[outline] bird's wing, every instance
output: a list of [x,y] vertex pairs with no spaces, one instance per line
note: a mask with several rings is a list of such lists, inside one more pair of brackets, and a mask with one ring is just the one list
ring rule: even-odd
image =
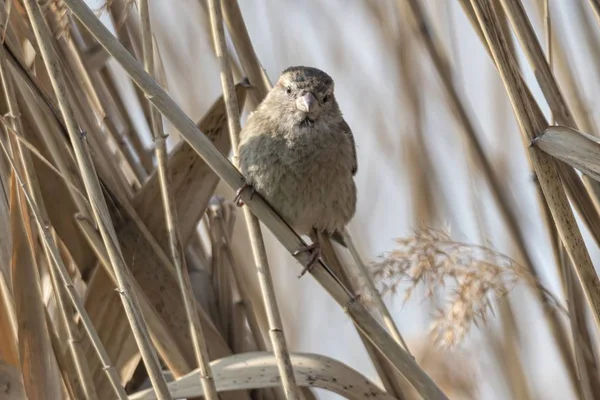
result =
[[355,175],[357,171],[357,158],[355,141],[351,129],[347,123],[344,119],[342,119],[341,128],[343,131],[348,137],[351,143],[352,151],[353,155],[353,159],[352,170],[351,168],[352,175]]

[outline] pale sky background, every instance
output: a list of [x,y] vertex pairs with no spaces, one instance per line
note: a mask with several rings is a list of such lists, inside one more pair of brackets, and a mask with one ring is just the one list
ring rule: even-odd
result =
[[[280,71],[291,65],[311,65],[327,71],[336,81],[336,97],[354,134],[358,150],[358,210],[349,227],[364,257],[370,259],[394,248],[393,238],[411,235],[414,226],[410,183],[402,144],[408,128],[401,101],[403,90],[392,48],[386,47],[379,28],[366,9],[367,1],[380,1],[395,5],[392,0],[304,0],[238,0],[257,54],[272,80],[276,80]],[[489,156],[494,161],[507,157],[506,185],[518,206],[519,220],[538,265],[544,265],[543,283],[554,292],[559,291],[551,251],[536,201],[534,188],[519,133],[508,101],[499,104],[496,98],[500,80],[458,3],[450,0],[425,0],[431,21],[436,21],[436,32],[444,38],[446,49],[457,48],[458,54],[453,59],[455,75]],[[340,360],[376,381],[376,375],[350,321],[311,277],[296,279],[301,266],[267,233],[268,249],[290,350],[323,354]],[[197,0],[154,0],[150,2],[153,26],[166,71],[169,93],[193,119],[198,120],[221,92],[218,68],[203,24],[208,24]],[[447,209],[437,227],[448,224],[455,238],[467,242],[480,242],[470,200],[470,179],[466,169],[467,159],[460,133],[448,109],[440,83],[427,57],[423,57],[424,126],[426,139],[435,165],[441,198]],[[534,386],[531,390],[534,398],[562,399],[571,397],[564,371],[560,367],[539,308],[523,288],[517,288],[513,295],[519,312],[518,323],[528,326],[528,334],[522,338],[525,370]],[[589,53],[582,38],[572,7],[575,0],[552,1],[555,27],[569,25],[570,30],[563,38],[569,46],[592,115],[597,115],[598,73],[585,63]],[[403,307],[401,298],[386,298],[400,328],[411,344],[427,339],[429,308],[417,298]],[[515,254],[488,190],[479,184],[478,193],[486,213],[489,240],[494,248],[509,255]],[[478,370],[481,386],[480,399],[507,399],[501,382],[492,380],[494,364],[488,357],[470,356]],[[475,330],[460,349],[468,354],[480,353],[486,344],[481,331]],[[242,213],[238,213],[237,243],[246,243]],[[540,28],[532,0],[523,0],[538,32]],[[240,246],[237,252],[239,258],[251,259],[248,246]],[[540,92],[526,69],[528,82],[536,95]],[[257,287],[255,274],[249,263],[248,278]],[[333,399],[337,396],[319,390],[320,399]],[[232,191],[221,186],[219,192],[232,199]],[[132,99],[130,84],[124,81],[123,90]],[[593,260],[600,260],[596,247],[591,245]]]

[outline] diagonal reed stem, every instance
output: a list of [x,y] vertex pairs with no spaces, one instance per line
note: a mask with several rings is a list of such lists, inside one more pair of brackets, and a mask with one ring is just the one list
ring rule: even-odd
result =
[[[229,187],[235,190],[245,183],[243,176],[195,125],[192,121],[166,93],[143,69],[133,57],[104,26],[82,0],[62,0],[98,41],[116,60],[137,85],[141,88],[152,103],[173,125],[187,142]],[[328,271],[326,265],[321,262],[321,267],[312,269],[310,273],[345,311],[359,328],[393,365],[414,386],[424,399],[448,399],[433,381],[397,343],[375,319]],[[307,245],[260,196],[250,197],[249,193],[242,193],[242,200],[263,223],[267,226],[290,253]],[[304,254],[297,258],[305,266],[309,261],[310,256]]]
[[[35,201],[30,196],[28,192],[24,191],[25,198],[31,210],[38,227],[44,233],[42,239],[50,254],[52,260],[58,272],[66,291],[76,310],[79,314],[83,325],[89,337],[91,342],[101,361],[105,372],[118,398],[121,400],[127,399],[127,395],[120,383],[119,377],[107,354],[105,349],[86,311],[82,301],[76,291],[72,280],[65,265],[62,260],[58,247],[50,231],[51,227],[43,220],[40,212]],[[15,162],[1,140],[0,145],[15,172],[16,179],[21,187],[26,187],[25,183],[17,170]]]
[[598,23],[600,24],[600,0],[589,0],[590,7],[591,7]]
[[[199,367],[202,386],[207,400],[218,400],[218,396],[210,365],[206,342],[198,316],[195,301],[192,297],[192,291],[184,256],[174,199],[170,187],[170,176],[167,167],[167,155],[166,140],[161,115],[156,108],[149,105],[153,136],[155,144],[155,148],[161,192],[168,234],[170,254],[177,274],[177,279],[183,300],[186,316],[188,320],[195,356]],[[150,19],[148,0],[140,0],[138,5],[140,14],[142,37],[143,59],[145,69],[150,76],[154,76],[153,38]]]
[[[259,221],[248,207],[244,207],[244,213],[265,306],[266,310],[270,336],[281,378],[283,388],[287,399],[300,400],[300,392],[295,380],[293,369],[283,330],[283,325],[279,311],[269,264]],[[239,135],[241,130],[239,110],[235,93],[229,58],[227,52],[223,22],[221,0],[209,0],[209,8],[213,39],[217,58],[220,64],[222,89],[227,111],[230,138],[233,152],[234,165],[237,165],[239,140]]]
[[105,200],[98,179],[85,148],[87,141],[84,133],[80,133],[75,121],[73,109],[68,98],[66,84],[60,64],[56,57],[51,41],[51,33],[44,20],[40,7],[35,0],[26,0],[24,3],[47,70],[72,144],[77,162],[93,211],[94,217],[105,243],[118,283],[120,296],[132,330],[153,386],[157,393],[159,399],[170,399],[168,389],[157,358],[155,349],[151,343],[147,327],[136,297],[131,289],[131,276],[125,264]]
[[[50,220],[42,199],[39,183],[32,161],[31,156],[23,147],[21,142],[16,139],[17,136],[22,137],[24,132],[20,113],[14,90],[13,81],[8,70],[5,55],[4,48],[0,46],[0,78],[8,106],[12,128],[16,134],[10,136],[15,146],[13,151],[18,151],[21,166],[25,176],[25,181],[31,198],[39,209],[42,220]],[[43,246],[47,261],[52,285],[62,323],[66,329],[69,349],[72,356],[77,376],[86,399],[98,399],[91,377],[88,365],[76,335],[73,322],[70,318],[65,303],[64,293],[60,285],[60,279],[55,268],[50,251],[47,246]],[[41,228],[37,230],[41,238],[45,233]]]
[[390,313],[374,283],[372,278],[363,261],[356,247],[352,238],[347,229],[345,229],[343,233],[343,237],[354,260],[358,275],[365,283],[370,296],[374,299],[375,305],[391,335],[398,343],[402,345],[408,354],[414,357],[411,353],[403,337],[395,323]]
[[[448,58],[441,46],[440,41],[429,28],[422,8],[418,0],[402,0],[408,7],[418,25],[427,49],[448,94],[451,103],[464,128],[464,133],[469,143],[476,162],[481,168],[483,174],[487,181],[509,231],[514,238],[519,253],[525,260],[524,264],[536,279],[539,275],[532,262],[531,251],[527,249],[523,232],[519,227],[517,216],[506,193],[503,189],[498,176],[494,171],[491,163],[486,156],[474,126],[467,114],[465,106],[452,80]],[[559,320],[555,309],[549,303],[544,293],[539,288],[534,290],[534,294],[542,306],[551,332],[555,339],[562,358],[566,365],[572,365],[572,359],[565,332]],[[470,0],[460,0],[462,6]],[[568,372],[574,371],[570,367]]]
[[[584,290],[585,296],[590,306],[597,326],[600,327],[600,282],[595,271],[588,252],[575,220],[558,173],[557,162],[550,156],[534,148],[530,148],[529,153],[532,163],[561,238]],[[535,137],[546,129],[548,125],[543,116],[535,110],[534,101],[528,97],[528,92],[516,66],[516,61],[507,49],[506,40],[498,25],[498,21],[491,7],[482,0],[471,0],[471,4],[497,67],[507,90],[525,142],[531,142]]]

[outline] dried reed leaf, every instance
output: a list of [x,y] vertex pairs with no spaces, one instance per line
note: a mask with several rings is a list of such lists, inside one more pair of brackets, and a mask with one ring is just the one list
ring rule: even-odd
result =
[[533,140],[532,145],[538,148],[548,154],[568,164],[594,179],[600,181],[600,138],[563,126],[552,126]]
[[[319,355],[302,353],[291,353],[291,360],[298,386],[321,388],[340,395],[350,400],[367,399],[380,399],[393,400],[394,398],[384,392],[377,386],[365,377],[353,369],[342,363],[333,359]],[[253,389],[281,386],[277,363],[273,354],[264,352],[251,352],[232,356],[214,361],[210,364],[214,373],[216,386],[219,392],[232,390]],[[197,370],[169,384],[170,394],[175,398],[202,396],[202,389]],[[130,400],[146,400],[157,399],[151,389],[131,395]]]
[[11,263],[13,285],[12,283],[18,326],[18,341],[21,366],[24,387],[29,399],[57,399],[62,397],[60,377],[50,340],[40,286],[33,245],[33,238],[26,205],[19,191],[14,174],[11,183],[10,201],[11,215],[11,230],[13,241],[13,249]]

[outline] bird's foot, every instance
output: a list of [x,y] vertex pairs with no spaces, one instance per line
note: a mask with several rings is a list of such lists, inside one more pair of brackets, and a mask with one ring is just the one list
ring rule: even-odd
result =
[[251,189],[251,193],[250,198],[251,200],[256,192],[253,186],[247,183],[246,183],[236,191],[236,195],[233,202],[239,207],[243,206],[244,202],[241,200],[241,196],[244,190],[245,190]]
[[319,259],[321,256],[321,247],[319,242],[313,242],[313,243],[294,252],[293,255],[295,257],[305,252],[310,252],[311,257],[308,263],[302,271],[298,278],[300,278],[306,273],[311,271],[313,267],[317,264]]

